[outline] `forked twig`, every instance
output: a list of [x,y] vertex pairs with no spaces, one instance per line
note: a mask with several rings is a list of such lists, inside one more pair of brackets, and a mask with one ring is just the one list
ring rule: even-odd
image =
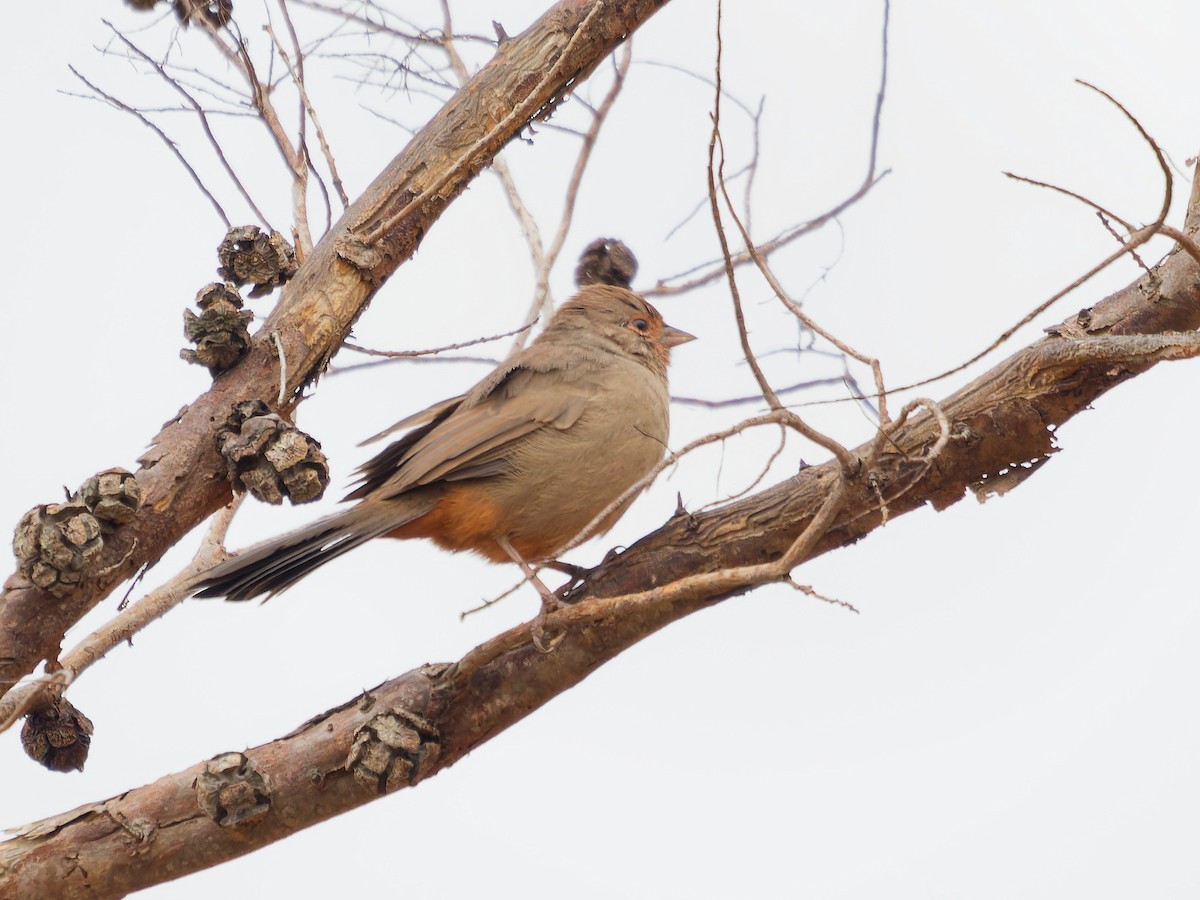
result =
[[[720,23],[722,3],[718,2],[716,38],[717,46],[715,81],[716,86],[707,171],[711,211],[718,239],[721,246],[743,354],[757,381],[765,399],[772,410],[781,412],[781,421],[807,438],[830,451],[839,461],[843,476],[855,473],[861,465],[858,457],[840,443],[815,429],[782,405],[758,363],[749,342],[731,255],[722,220],[717,191],[717,182],[724,163],[724,152],[720,133],[721,70],[722,42]],[[721,146],[721,161],[715,162],[716,149]],[[730,206],[732,216],[740,227],[744,227]],[[743,232],[747,246],[752,247],[752,240]]]
[[203,106],[173,77],[166,72],[165,68],[130,40],[105,19],[104,23],[127,48],[152,69],[174,90],[182,96],[195,113],[202,129],[220,164],[236,188],[255,215],[264,226],[269,227],[268,221],[250,195],[247,189],[226,156],[222,147],[212,130]]
[[124,103],[101,89],[80,73],[74,66],[68,65],[69,71],[97,95],[115,108],[134,116],[159,137],[189,174],[194,184],[209,201],[227,229],[231,227],[231,222],[221,205],[180,150],[176,142],[166,135],[161,128],[140,111]]
[[[1056,303],[1089,281],[1102,271],[1157,235],[1162,234],[1177,240],[1181,232],[1164,224],[1173,199],[1173,180],[1168,162],[1157,143],[1130,111],[1108,93],[1085,81],[1077,80],[1078,83],[1102,95],[1125,115],[1151,149],[1164,177],[1163,200],[1157,217],[1151,224],[1133,231],[1121,248],[1106,257],[1082,275],[1038,305],[1007,329],[987,346],[964,362],[933,376],[890,390],[890,394],[929,385],[969,368],[1006,342],[1021,328],[1030,323]],[[1200,250],[1192,239],[1189,245],[1181,242],[1181,246],[1191,255],[1200,254]],[[805,406],[844,402],[843,397],[831,400],[810,402],[800,405]],[[1095,204],[1072,192],[1064,190],[1062,192],[1098,209]],[[873,396],[857,396],[848,399],[873,399]]]

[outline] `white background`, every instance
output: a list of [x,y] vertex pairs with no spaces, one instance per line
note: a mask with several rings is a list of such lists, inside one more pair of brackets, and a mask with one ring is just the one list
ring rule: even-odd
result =
[[[775,586],[720,605],[655,635],[437,778],[230,864],[149,891],[154,898],[363,895],[704,898],[742,897],[921,898],[1195,897],[1200,890],[1195,648],[1200,631],[1194,576],[1195,364],[1177,362],[1125,384],[1058,432],[1063,453],[1003,500],[915,513],[797,572],[797,579],[858,607],[860,616]],[[1187,2],[969,4],[927,1],[896,4],[880,164],[893,172],[839,223],[779,257],[779,272],[819,322],[881,360],[893,386],[934,374],[965,359],[1116,246],[1086,208],[1002,178],[1003,169],[1066,185],[1141,223],[1154,218],[1162,183],[1151,155],[1119,112],[1072,80],[1089,79],[1124,101],[1183,171],[1197,148],[1194,57],[1200,10]],[[5,433],[0,521],[10,522],[101,468],[134,463],[161,423],[208,385],[207,373],[180,362],[181,310],[214,274],[221,224],[164,147],[130,117],[76,97],[68,62],[125,99],[167,104],[156,79],[94,52],[108,37],[98,15],[134,30],[154,21],[109,2],[17,4],[5,14],[10,40],[0,62],[4,117],[0,395]],[[52,774],[24,759],[15,731],[0,738],[0,825],[14,826],[131,788],[220,752],[265,743],[360,690],[428,661],[450,660],[536,610],[531,589],[461,623],[459,613],[513,583],[516,573],[415,543],[369,545],[267,606],[190,601],[85,674],[69,696],[97,725],[86,773]],[[753,222],[759,238],[825,210],[862,180],[878,70],[879,4],[731,3],[725,8],[725,86],[751,107],[766,95]],[[715,255],[706,211],[669,240],[666,233],[703,200],[711,89],[659,61],[709,76],[714,58],[714,4],[676,0],[637,33],[630,83],[597,150],[553,291],[567,297],[576,253],[596,235],[622,236],[641,257],[640,287]],[[449,211],[354,329],[364,345],[425,348],[518,324],[532,294],[527,254],[493,177],[485,174]],[[364,452],[357,440],[484,375],[483,365],[406,364],[325,378],[298,418],[326,446],[336,481],[321,509],[246,506],[229,540],[237,547],[329,510]],[[418,126],[431,106],[419,96],[363,90],[326,80],[316,99],[352,196],[404,145],[405,133],[365,109]],[[746,486],[777,441],[765,433],[695,456],[644,496],[613,532],[570,556],[589,564],[667,519],[678,490],[692,509]],[[674,392],[717,399],[754,390],[735,344],[726,288],[659,302],[668,320],[702,338],[675,353]],[[546,232],[552,231],[573,141],[546,127],[506,154]],[[278,228],[288,223],[288,181],[260,126],[221,120],[226,146]],[[784,349],[795,337],[764,285],[747,273],[742,281],[759,352]],[[241,223],[250,221],[183,112],[161,119]],[[1124,261],[1024,330],[1000,355],[1137,276]],[[495,1],[459,28],[488,34],[494,18],[516,35],[542,10],[539,2]],[[804,412],[851,446],[870,436],[870,421],[846,403]],[[674,412],[674,446],[759,409]],[[769,365],[778,384],[839,371],[830,360],[776,353]],[[747,160],[748,122],[726,103],[731,172]],[[792,440],[771,481],[824,454]],[[150,583],[177,570],[194,548],[193,536],[149,574]],[[67,637],[67,647],[113,613],[121,590]],[[196,34],[182,35],[181,62],[208,65]],[[922,390],[937,398],[964,381],[960,376]],[[1180,176],[1174,224],[1191,185]],[[569,103],[554,121],[581,121]],[[136,38],[154,47],[164,26]],[[846,396],[832,387],[799,399]],[[587,95],[603,96],[604,69]],[[326,22],[301,16],[310,35]]]

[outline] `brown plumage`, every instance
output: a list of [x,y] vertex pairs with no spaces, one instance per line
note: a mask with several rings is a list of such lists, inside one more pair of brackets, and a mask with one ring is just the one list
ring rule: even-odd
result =
[[[441,402],[400,422],[371,440],[412,428],[359,469],[362,483],[346,498],[356,504],[298,530],[247,549],[213,569],[197,595],[241,600],[282,592],[317,567],[374,537],[428,538],[447,550],[472,550],[495,562],[515,560],[506,545],[527,562],[550,558],[664,457],[668,433],[667,369],[670,348],[693,337],[664,323],[659,312],[639,295],[618,287],[592,284],[558,309],[540,336],[464,394]],[[628,501],[605,518],[595,534],[605,532],[628,507]]]

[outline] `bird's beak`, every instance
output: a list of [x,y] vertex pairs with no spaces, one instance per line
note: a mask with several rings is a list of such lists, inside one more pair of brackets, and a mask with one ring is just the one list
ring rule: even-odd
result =
[[683,330],[665,324],[660,339],[660,343],[669,348],[695,340],[695,336]]

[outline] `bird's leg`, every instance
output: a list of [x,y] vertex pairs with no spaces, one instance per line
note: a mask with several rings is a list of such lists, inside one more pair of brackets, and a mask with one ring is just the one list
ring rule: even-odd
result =
[[531,628],[531,640],[537,650],[542,653],[548,653],[562,640],[563,634],[547,643],[544,642],[546,616],[550,612],[563,608],[564,604],[547,587],[528,563],[504,536],[498,536],[494,539],[498,545],[518,566],[540,595],[542,601],[540,610]]

